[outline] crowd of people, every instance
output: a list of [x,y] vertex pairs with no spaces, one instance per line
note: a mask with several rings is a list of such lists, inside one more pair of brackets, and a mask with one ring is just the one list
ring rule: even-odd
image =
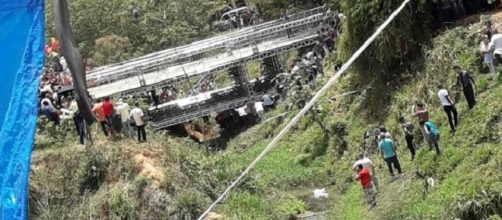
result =
[[[360,181],[363,188],[364,196],[371,210],[376,206],[376,193],[377,179],[372,161],[362,153],[358,157],[352,168],[356,172],[355,179]],[[379,151],[382,158],[386,163],[388,168],[389,173],[392,179],[398,178],[403,172],[400,162],[398,152],[397,142],[383,126],[379,130],[375,148]],[[441,155],[439,126],[430,119],[429,111],[423,103],[417,102],[411,115],[417,118],[417,124],[425,143],[429,146],[429,150],[434,150],[437,156]],[[476,84],[474,79],[470,72],[463,69],[458,65],[453,65],[453,69],[456,79],[454,86],[462,90],[469,111],[474,108],[476,104],[476,98],[475,94]],[[437,98],[447,117],[451,135],[454,135],[459,124],[459,115],[456,106],[457,103],[450,93],[445,85],[439,83],[437,93]],[[414,126],[411,122],[407,121],[404,116],[400,116],[398,121],[403,132],[406,145],[411,155],[411,160],[415,160],[416,151],[419,146],[415,137]],[[497,39],[493,43],[494,35],[489,47],[492,52],[498,48]],[[367,133],[365,139],[372,135]],[[393,170],[397,169],[397,175]],[[500,46],[502,52],[502,43]],[[486,38],[482,39],[486,42]]]
[[[96,116],[103,132],[106,137],[118,135],[118,131],[122,130],[125,137],[130,138],[134,137],[133,126],[137,132],[137,139],[139,143],[146,142],[146,132],[145,128],[146,124],[145,115],[138,103],[131,109],[128,103],[121,99],[119,99],[117,103],[113,103],[108,96],[103,99],[97,99],[93,106],[92,111]],[[78,135],[83,135],[80,131]]]

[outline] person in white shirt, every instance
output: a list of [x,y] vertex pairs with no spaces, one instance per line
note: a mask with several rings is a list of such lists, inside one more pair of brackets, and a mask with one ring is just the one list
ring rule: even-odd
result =
[[60,60],[59,61],[62,67],[64,73],[65,72],[69,69],[67,69],[68,67],[67,63],[64,57],[65,56],[61,56]]
[[132,138],[133,136],[133,130],[131,126],[130,113],[129,115],[130,108],[128,104],[129,103],[123,102],[123,99],[119,99],[118,103],[117,104],[117,112],[120,116],[124,132],[127,137]]
[[483,35],[482,38],[482,40],[480,46],[480,51],[483,55],[483,64],[487,66],[489,69],[491,74],[495,74],[495,68],[493,62],[493,55],[491,52],[490,45],[490,41],[487,35]]
[[452,133],[456,131],[456,129],[458,121],[458,114],[456,109],[455,104],[449,95],[449,92],[445,89],[443,85],[439,85],[438,88],[439,89],[438,94],[439,99],[447,115],[448,119],[451,129]]
[[257,102],[255,102],[255,110],[259,118],[260,121],[262,119],[264,115],[264,111],[263,102],[259,101]]
[[355,172],[357,172],[357,168],[359,164],[368,169],[372,178],[373,185],[375,188],[374,190],[376,191],[376,187],[378,187],[378,181],[376,177],[374,166],[371,160],[361,153],[361,154],[358,155],[357,159],[354,164],[353,163],[352,170]]
[[138,138],[138,142],[146,142],[146,134],[145,127],[144,114],[140,107],[139,109],[139,104],[137,103],[134,105],[136,106],[135,108],[131,110],[130,114],[134,121],[137,129]]
[[50,107],[54,109],[56,109],[53,104],[52,102],[51,95],[52,94],[46,93],[45,98],[42,99],[40,103],[41,106],[43,106],[44,101],[47,101]]
[[[497,33],[493,35],[489,44],[490,51],[493,51],[494,57],[495,57],[496,65],[499,65],[502,61],[502,34],[498,33]],[[497,32],[495,29],[494,32]]]

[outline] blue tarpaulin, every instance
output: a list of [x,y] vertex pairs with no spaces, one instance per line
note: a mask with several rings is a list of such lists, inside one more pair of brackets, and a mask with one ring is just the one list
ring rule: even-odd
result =
[[44,0],[0,0],[0,44],[2,49],[0,53],[0,92],[2,99],[0,106],[0,219],[27,219],[28,181],[31,153],[33,146],[37,114],[37,98],[40,74],[43,66],[44,28]]

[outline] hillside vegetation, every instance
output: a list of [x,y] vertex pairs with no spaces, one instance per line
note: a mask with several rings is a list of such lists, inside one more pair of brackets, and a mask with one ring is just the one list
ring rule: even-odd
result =
[[[364,68],[353,68],[319,101],[317,105],[256,167],[237,188],[214,211],[224,219],[287,219],[299,213],[312,212],[323,212],[327,219],[499,219],[502,214],[502,81],[480,72],[480,56],[478,52],[480,23],[447,30],[432,39],[423,40],[430,46],[417,45],[424,49],[404,57],[404,65],[399,62],[385,68],[394,68],[392,74],[372,73],[359,74]],[[39,126],[32,162],[30,181],[30,218],[37,219],[195,219],[263,149],[297,111],[293,111],[284,118],[279,118],[267,123],[258,124],[230,141],[225,150],[207,155],[203,147],[188,138],[178,138],[163,132],[154,133],[148,130],[149,143],[138,144],[132,140],[108,140],[98,132],[94,146],[79,146],[69,123],[58,128]],[[433,121],[440,126],[442,155],[437,156],[422,143],[413,162],[404,144],[404,136],[396,121],[401,114],[418,126],[416,120],[409,115],[416,100],[426,103]],[[450,134],[446,117],[437,98],[437,85],[441,83],[454,84],[453,63],[457,63],[472,72],[476,79],[478,104],[470,112],[460,91],[454,91],[457,100],[460,120],[459,128],[455,134]],[[391,183],[385,163],[375,150],[364,145],[363,135],[368,128],[384,124],[398,141],[398,152],[405,175]],[[352,179],[351,167],[356,155],[365,150],[376,165],[380,185],[377,208],[369,211],[364,201],[360,185]],[[330,196],[326,199],[312,199],[312,190],[325,187]],[[366,88],[369,84],[373,88],[331,101],[330,97],[352,90]],[[415,173],[435,179],[435,186],[426,187],[425,181]],[[285,106],[281,105],[265,116],[270,117],[286,111]],[[332,58],[326,64],[326,69],[332,69],[336,60]],[[320,87],[327,79],[319,79],[313,87]],[[342,7],[352,6],[346,1],[342,1]],[[360,82],[361,78],[380,79]],[[381,54],[373,47],[373,53]],[[378,62],[389,62],[383,59]]]

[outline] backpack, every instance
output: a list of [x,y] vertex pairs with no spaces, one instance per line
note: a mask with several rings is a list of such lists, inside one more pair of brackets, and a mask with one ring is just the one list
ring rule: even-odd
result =
[[440,135],[439,134],[439,130],[437,126],[432,122],[431,121],[427,121],[425,124],[429,129],[431,133],[431,135],[436,136]]

